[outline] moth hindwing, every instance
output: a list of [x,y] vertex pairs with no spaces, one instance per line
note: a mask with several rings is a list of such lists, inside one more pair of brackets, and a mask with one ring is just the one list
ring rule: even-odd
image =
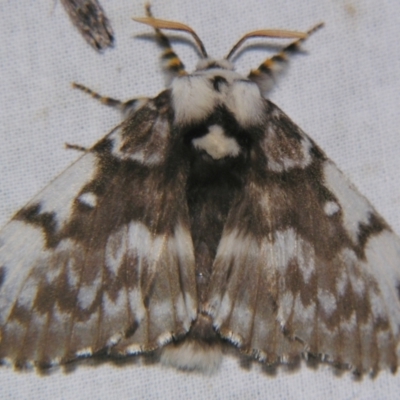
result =
[[[163,51],[164,66],[173,78],[169,87],[154,98],[134,99],[125,103],[102,97],[80,85],[74,85],[124,112],[125,120],[84,154],[12,218],[0,234],[0,359],[16,366],[47,367],[98,354],[125,356],[156,351],[166,365],[209,372],[219,366],[223,344],[268,364],[292,363],[310,355],[361,374],[397,368],[400,318],[400,242],[382,218],[308,136],[262,94],[271,81],[271,74],[315,29],[305,33],[276,30],[253,31],[245,36],[222,61],[210,58],[198,36],[187,25],[153,18],[148,8],[146,18],[137,19],[154,27]],[[235,72],[229,58],[245,39],[256,36],[276,36],[296,39],[245,77]],[[161,29],[175,29],[192,33],[203,57],[193,73],[187,73]]]

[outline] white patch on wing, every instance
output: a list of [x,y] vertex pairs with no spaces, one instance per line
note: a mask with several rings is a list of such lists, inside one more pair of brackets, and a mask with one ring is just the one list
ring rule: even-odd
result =
[[316,306],[314,302],[310,303],[308,306],[304,306],[304,305],[301,299],[300,295],[297,295],[294,304],[294,308],[295,320],[297,321],[301,321],[304,326],[305,327],[309,326],[311,330],[312,328],[313,330],[313,323],[315,318]]
[[251,235],[245,235],[235,228],[229,234],[224,234],[218,247],[217,256],[221,255],[230,254],[233,259],[238,260],[242,259],[243,255],[247,253],[249,248],[254,248],[254,254],[258,254],[261,247],[265,247],[265,251],[268,256],[269,263],[283,275],[284,275],[290,262],[299,255],[299,240],[294,229],[290,228],[284,231],[276,231],[274,234],[274,239],[272,243],[266,237],[260,245],[256,238]]
[[82,248],[77,243],[70,239],[65,239],[60,242],[57,248],[57,255],[63,254],[67,260],[66,263],[66,274],[69,286],[71,287],[75,287],[78,285],[80,278],[81,270],[83,266],[84,260],[82,252]]
[[332,216],[337,213],[340,209],[340,207],[336,202],[332,201],[327,201],[324,205],[324,211],[327,216]]
[[343,296],[345,293],[348,283],[349,285],[349,280],[346,269],[344,268],[342,268],[338,270],[338,274],[336,280],[336,287],[337,293],[339,296]]
[[[214,316],[214,324],[213,322],[214,327],[218,329],[223,323],[229,315],[231,311],[232,307],[232,302],[230,298],[228,293],[225,293],[225,294],[222,299],[218,305],[218,309],[215,311],[217,311]],[[215,304],[219,301],[211,300],[210,304]]]
[[187,322],[184,327],[184,329],[188,331],[190,329],[191,321],[187,319],[188,311],[189,311],[186,307],[183,295],[182,293],[178,294],[174,304],[175,308],[175,311],[179,321],[183,321]]
[[178,345],[171,344],[163,349],[161,356],[161,360],[162,364],[184,370],[197,370],[210,375],[216,372],[221,364],[222,356],[221,348],[219,346],[215,346],[208,348],[204,347],[193,341],[185,341]]
[[296,234],[295,229],[289,228],[283,231],[276,231],[274,235],[275,239],[274,243],[272,245],[266,240],[264,240],[271,249],[270,252],[271,259],[275,268],[283,275],[287,272],[287,268],[292,261],[296,263],[301,271],[305,283],[307,284],[315,271],[315,262],[314,251],[311,245]]
[[[23,287],[29,276],[37,267],[42,275],[42,269],[48,267],[44,261],[51,256],[51,252],[46,250],[44,238],[41,229],[29,224],[16,220],[12,220],[2,231],[0,235],[0,264],[4,269],[4,280],[0,294],[0,322],[4,322],[8,317],[14,304],[17,300]],[[33,296],[35,292],[33,286],[24,297],[29,294]]]
[[76,348],[78,352],[79,351],[87,349],[90,349],[93,344],[95,338],[97,338],[100,316],[100,312],[98,307],[97,311],[93,312],[87,320],[81,321],[77,319],[74,321],[74,325],[70,335],[70,349]]
[[204,136],[197,138],[193,139],[192,142],[195,148],[206,151],[213,159],[219,159],[227,157],[234,157],[240,154],[240,147],[237,142],[235,138],[229,137],[225,135],[224,130],[221,126],[217,125],[212,125]]
[[[344,248],[341,253],[341,257],[346,266],[346,271],[342,271],[345,275],[345,281],[340,284],[342,285],[346,282],[349,282],[354,293],[361,297],[365,295],[366,286],[364,277],[362,273],[362,267],[360,271],[359,260],[357,256],[354,251],[348,248]],[[343,294],[344,286],[341,290],[340,294]]]
[[[128,315],[126,307],[127,305],[127,297],[126,292],[123,287],[118,293],[115,299],[111,299],[107,293],[104,293],[102,299],[102,305],[104,314],[103,318],[107,321],[106,324],[112,325],[114,320],[119,323],[123,321],[123,317]],[[116,325],[114,329],[119,329]]]
[[392,338],[391,337],[390,332],[386,331],[379,331],[376,335],[378,349],[386,349]]
[[128,229],[126,225],[123,225],[117,232],[111,233],[107,241],[105,253],[105,262],[107,269],[115,275],[117,275],[118,271],[122,264],[127,253],[127,235]]
[[366,289],[366,285],[363,277],[350,272],[349,274],[351,285],[353,292],[359,296],[359,297],[363,297],[365,295]]
[[136,98],[134,102],[128,105],[126,103],[124,104],[123,115],[123,120],[125,120],[133,115],[137,111],[148,103],[151,99],[144,97],[139,97],[141,98]]
[[175,246],[178,258],[180,262],[186,269],[191,265],[190,272],[194,272],[194,262],[195,264],[193,245],[192,238],[190,233],[182,224],[178,223],[175,228],[174,233],[174,241],[173,245]]
[[293,306],[294,297],[292,292],[290,291],[285,291],[281,297],[280,298],[278,304],[277,319],[282,327],[284,327],[287,322],[287,321],[291,314]]
[[82,193],[78,198],[78,201],[83,204],[89,207],[90,208],[95,208],[97,204],[97,196],[92,192],[84,192],[86,193]]
[[138,288],[131,289],[128,293],[128,298],[130,306],[130,308],[135,319],[139,324],[146,316],[147,312],[145,305],[144,307],[142,292],[141,294],[141,292],[138,286]]
[[152,235],[148,228],[143,223],[139,222],[130,222],[128,229],[128,246],[130,254],[137,256],[139,265],[144,260],[151,264],[159,259],[159,255],[162,251],[165,239],[164,235]]
[[112,347],[116,345],[123,337],[124,336],[120,333],[117,333],[113,335],[107,340],[107,342],[106,346],[108,347]]
[[87,347],[87,348],[82,349],[78,351],[75,353],[78,358],[83,358],[91,356],[93,353],[93,351],[91,347]]
[[[5,332],[9,334],[11,333],[13,335],[13,339],[14,341],[19,343],[23,343],[28,326],[23,323],[15,319],[7,320],[7,324],[2,327],[5,331]],[[3,321],[2,324],[4,323]]]
[[172,324],[174,323],[174,310],[171,297],[163,301],[158,300],[149,307],[151,307],[150,312],[152,320],[157,322],[157,326],[160,330],[160,327],[173,328]]
[[128,158],[132,160],[137,161],[145,165],[152,166],[162,164],[165,160],[165,155],[167,154],[168,138],[170,132],[169,119],[162,117],[163,118],[158,117],[154,124],[148,139],[143,145],[137,146],[137,150],[129,154]]
[[346,332],[354,332],[357,328],[357,321],[356,314],[357,313],[353,312],[350,317],[349,319],[340,321],[340,330]]
[[40,204],[40,213],[53,213],[55,217],[56,227],[57,230],[61,229],[63,225],[70,217],[76,197],[83,187],[92,180],[96,172],[97,166],[96,155],[89,152],[84,155],[67,169],[31,201],[26,207],[37,204]]
[[[72,322],[71,315],[68,311],[62,311],[57,303],[52,309],[51,320],[49,324],[48,332],[52,335],[57,335],[59,339],[61,337],[67,338],[69,329]],[[59,354],[62,355],[65,349],[61,348],[59,350]],[[67,343],[64,344],[67,346]]]
[[297,244],[298,248],[294,260],[297,261],[299,268],[302,273],[303,278],[306,285],[313,275],[315,271],[315,254],[314,249],[312,245],[306,241],[304,241],[301,237],[297,237]]
[[101,288],[102,278],[100,271],[97,276],[93,281],[88,284],[81,284],[77,297],[80,308],[84,310],[89,309],[96,297]]
[[[317,309],[315,302],[312,302],[305,307],[303,303],[299,294],[295,298],[293,302],[293,307],[291,311],[290,319],[284,322],[281,326],[288,328],[290,333],[291,333],[291,337],[296,337],[303,341],[305,346],[307,346],[315,328],[316,311]],[[286,326],[287,322],[289,324]]]
[[[141,140],[133,146],[129,146],[128,150],[123,148],[125,147],[127,138],[123,138],[124,130],[120,127],[116,128],[109,137],[112,142],[112,148],[111,153],[116,157],[123,160],[132,160],[148,166],[158,165],[164,161],[169,143],[170,128],[168,119],[162,116],[158,116],[155,120],[149,120],[147,126],[142,127],[147,132]],[[153,109],[154,105],[148,105],[148,109]]]
[[192,238],[190,233],[180,222],[175,226],[173,242],[172,244],[176,253],[177,259],[179,263],[179,270],[181,278],[183,294],[186,308],[186,312],[190,320],[182,319],[185,329],[189,330],[191,321],[195,319],[197,315],[197,299],[193,298],[190,294],[195,286],[195,262]]
[[[290,262],[293,258],[298,248],[297,237],[295,230],[291,228],[284,231],[276,231],[274,234],[274,241],[273,246],[269,245],[271,261],[276,269],[280,272],[283,276],[286,272]],[[269,202],[269,195],[267,200]]]
[[[294,229],[290,228],[284,231],[275,231],[273,243],[266,238],[260,242],[256,238],[249,234],[242,234],[239,230],[234,229],[229,233],[225,233],[222,237],[218,247],[216,259],[214,267],[225,271],[232,263],[236,265],[235,273],[239,270],[238,264],[247,266],[247,268],[256,268],[260,263],[271,271],[278,271],[282,284],[285,282],[285,275],[289,273],[288,266],[292,263],[297,266],[302,273],[303,279],[305,283],[309,282],[315,270],[314,257],[315,259],[313,248],[306,242],[298,237]],[[210,294],[210,298],[204,310],[214,317],[214,323],[216,327],[220,327],[229,315],[232,306],[238,307],[237,300],[233,301],[228,293],[229,289],[229,282],[228,287],[223,294],[216,289]],[[278,318],[281,324],[284,324],[290,316],[293,304],[293,295],[289,292],[287,292],[279,299]],[[231,274],[231,278],[234,282],[236,278]],[[270,272],[272,278],[273,272]]]
[[231,331],[227,332],[224,332],[223,336],[226,340],[227,339],[236,346],[240,347],[243,343],[243,339],[240,335],[235,333]]
[[[252,324],[254,316],[254,311],[248,303],[243,302],[239,302],[231,305],[233,306],[230,317],[231,324],[235,326],[236,336],[233,332],[230,338],[231,341],[235,340],[237,346],[243,341],[240,335],[245,336],[251,329]],[[237,339],[232,339],[235,335]],[[223,336],[227,337],[226,335]]]
[[368,225],[370,215],[374,210],[365,198],[358,193],[355,188],[351,185],[340,171],[336,167],[332,162],[326,161],[324,165],[324,180],[327,187],[334,195],[338,200],[343,212],[343,222],[346,229],[354,243],[358,244],[358,236],[360,224]]
[[[320,352],[321,351],[330,351],[332,346],[331,343],[334,342],[337,336],[338,332],[338,328],[337,326],[331,327],[327,327],[326,323],[319,319],[318,324],[318,334],[321,338]],[[325,361],[332,360],[332,358],[330,354],[324,354],[324,358],[321,360]]]
[[365,248],[365,262],[360,262],[362,270],[368,274],[367,279],[373,280],[378,283],[379,291],[379,296],[370,289],[369,294],[373,308],[374,316],[379,315],[386,316],[389,320],[392,330],[395,335],[399,334],[400,309],[399,292],[397,287],[400,281],[400,270],[399,266],[400,258],[400,242],[398,237],[390,231],[386,230],[369,238]]
[[159,164],[163,161],[160,155],[161,154],[154,154],[156,153],[151,154],[147,154],[148,152],[144,149],[131,154],[129,157],[131,160],[140,162],[142,164],[150,166]]
[[311,153],[312,147],[311,141],[306,137],[302,137],[302,139],[295,144],[292,145],[292,152],[287,151],[284,153],[280,151],[276,152],[276,147],[283,144],[285,139],[276,137],[276,133],[273,129],[269,129],[262,144],[262,146],[268,158],[268,169],[274,172],[281,173],[296,168],[306,168],[313,161]]
[[197,302],[191,295],[195,289],[195,281],[193,245],[188,231],[178,222],[173,235],[154,235],[143,223],[135,221],[129,224],[127,236],[127,247],[130,257],[134,257],[137,261],[137,273],[140,278],[143,272],[143,268],[147,268],[146,273],[150,275],[154,274],[155,279],[165,279],[168,273],[166,269],[171,269],[170,276],[180,275],[180,285],[174,279],[169,283],[171,291],[181,290],[182,294],[178,292],[175,298],[169,298],[162,302],[158,300],[150,310],[146,310],[143,303],[143,295],[139,286],[129,292],[130,306],[137,322],[141,320],[148,314],[160,325],[164,324],[170,325],[175,311],[179,320],[188,331],[191,321],[197,316]]
[[173,340],[172,334],[170,332],[166,332],[162,334],[157,338],[157,344],[161,347],[165,345]]
[[123,354],[128,355],[135,355],[143,353],[144,350],[142,346],[138,344],[134,344],[127,346],[124,350]]
[[327,315],[329,317],[337,308],[337,304],[335,296],[333,294],[326,290],[319,288],[318,291],[318,302]]
[[111,149],[111,154],[116,157],[118,158],[122,158],[126,155],[121,151],[121,148],[124,143],[124,141],[122,137],[123,131],[121,128],[121,125],[119,125],[109,134],[108,139],[110,140],[112,148]]
[[17,301],[18,306],[22,307],[27,310],[31,310],[33,305],[33,303],[37,295],[38,291],[38,281],[31,276],[27,279],[27,280],[23,286],[21,291],[18,296]]
[[387,317],[386,312],[386,306],[385,306],[383,298],[376,293],[375,292],[369,293],[369,298],[371,306],[372,314],[374,315],[375,319],[383,318]]

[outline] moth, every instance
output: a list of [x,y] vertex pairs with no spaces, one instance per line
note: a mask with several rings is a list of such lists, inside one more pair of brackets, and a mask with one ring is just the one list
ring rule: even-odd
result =
[[114,34],[109,21],[103,9],[97,0],[61,0],[61,2],[70,19],[75,26],[86,41],[90,45],[96,50],[100,51],[112,46],[114,41]]
[[[197,34],[184,24],[154,18],[148,8],[146,17],[135,20],[152,26],[163,49],[162,61],[172,77],[171,85],[154,98],[143,98],[122,102],[101,96],[80,85],[75,85],[103,102],[124,112],[124,121],[90,149],[82,149],[83,155],[13,217],[0,234],[0,360],[20,368],[30,367],[45,368],[96,355],[122,357],[159,351],[162,362],[180,369],[214,371],[220,364],[223,346],[228,346],[251,358],[270,365],[290,364],[309,357],[362,374],[397,368],[400,318],[400,240],[366,200],[348,181],[322,150],[273,103],[263,96],[275,70],[320,25],[306,33],[277,30],[260,30],[247,33],[222,60],[210,58]],[[294,38],[292,42],[245,77],[234,71],[231,58],[244,41],[252,37]],[[192,35],[202,56],[195,71],[188,74],[161,29],[183,31]]]

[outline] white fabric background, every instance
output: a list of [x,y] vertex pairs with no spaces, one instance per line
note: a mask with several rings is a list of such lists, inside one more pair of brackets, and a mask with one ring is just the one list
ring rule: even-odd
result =
[[[195,29],[212,55],[223,56],[243,33],[260,28],[279,28],[306,30],[321,20],[327,24],[304,45],[308,54],[295,57],[287,74],[279,80],[270,97],[319,144],[370,200],[396,231],[400,234],[400,185],[397,177],[400,166],[400,65],[399,26],[400,2],[391,0],[307,0],[247,0],[191,1],[153,0],[153,10],[156,16],[187,23]],[[89,146],[106,133],[119,121],[118,113],[99,104],[69,86],[72,81],[80,82],[102,93],[122,99],[144,95],[153,96],[163,89],[164,81],[159,69],[157,45],[143,34],[151,33],[150,28],[132,22],[130,16],[143,16],[143,0],[101,0],[116,34],[116,47],[100,55],[91,49],[72,26],[60,3],[55,0],[0,0],[0,124],[0,226],[53,178],[79,156],[76,152],[63,150],[64,142]],[[293,374],[281,369],[275,378],[263,374],[256,365],[250,370],[241,369],[235,359],[226,357],[219,373],[213,377],[184,373],[158,366],[126,366],[120,369],[110,365],[92,368],[82,366],[68,375],[59,371],[45,378],[33,373],[18,373],[4,367],[0,369],[0,398],[131,399],[169,399],[395,399],[400,394],[400,376],[383,372],[374,380],[367,377],[356,383],[349,373],[337,378],[329,367],[322,366],[316,371],[303,367]],[[245,72],[257,66],[268,55],[265,48],[252,46],[236,60],[238,70]],[[187,42],[178,41],[174,46],[190,71],[194,67],[198,55]]]

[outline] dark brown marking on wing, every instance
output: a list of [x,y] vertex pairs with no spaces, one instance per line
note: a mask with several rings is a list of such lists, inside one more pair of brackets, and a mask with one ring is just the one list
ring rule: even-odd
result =
[[55,234],[56,230],[56,215],[53,213],[45,212],[41,213],[41,207],[40,203],[38,203],[22,209],[15,215],[15,219],[40,227],[43,230],[46,241],[46,245],[50,248],[54,247],[57,243],[57,239]]
[[1,266],[0,269],[0,290],[6,278],[6,274],[7,274],[6,268],[5,266]]

